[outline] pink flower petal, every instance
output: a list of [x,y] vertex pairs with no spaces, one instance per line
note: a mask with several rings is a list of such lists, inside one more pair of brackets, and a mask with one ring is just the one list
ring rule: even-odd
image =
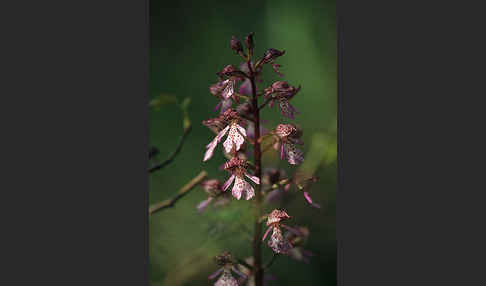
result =
[[222,97],[225,99],[229,99],[234,93],[234,86],[235,82],[232,80],[229,79],[223,82],[227,85],[226,86],[222,93]]
[[248,182],[244,181],[245,183],[245,189],[246,195],[245,199],[248,200],[249,200],[255,196],[255,191],[254,189]]
[[316,203],[313,203],[312,199],[311,198],[308,193],[309,192],[304,192],[304,196],[308,203],[317,208],[320,208],[320,205]]
[[222,187],[223,191],[226,191],[227,189],[231,184],[235,178],[235,175],[231,175],[233,176],[230,176],[228,180],[226,181]]
[[215,139],[209,143],[206,147],[207,149],[204,156],[203,161],[204,162],[208,160],[213,156],[214,150],[218,143],[219,142]]
[[242,179],[241,178],[236,176],[235,181],[235,183],[232,190],[232,194],[236,199],[240,200],[242,195],[242,193],[245,189],[246,185],[245,184],[246,182]]
[[199,212],[203,212],[209,205],[210,203],[213,199],[214,198],[210,197],[209,198],[203,201],[198,204],[197,209]]
[[273,228],[273,226],[269,226],[271,227],[268,227],[262,239],[263,242],[267,236],[272,228]]
[[259,184],[260,184],[260,179],[258,177],[249,175],[248,173],[245,173],[245,176],[252,180],[254,183]]
[[225,270],[218,280],[214,285],[215,286],[238,286],[237,281],[232,275],[231,276],[230,270]]
[[221,268],[219,269],[215,272],[209,276],[208,277],[209,280],[215,279],[224,269],[225,268]]
[[288,162],[292,165],[296,165],[301,163],[304,161],[303,152],[297,149],[295,145],[293,144],[285,144],[285,151]]
[[231,126],[228,133],[228,136],[223,145],[225,149],[226,153],[231,153],[234,144],[235,146],[235,151],[236,151],[240,150],[241,146],[244,142],[244,137],[238,132],[239,128],[237,127],[240,127],[243,131],[242,133],[246,135],[246,131],[238,125],[236,124],[231,124]]

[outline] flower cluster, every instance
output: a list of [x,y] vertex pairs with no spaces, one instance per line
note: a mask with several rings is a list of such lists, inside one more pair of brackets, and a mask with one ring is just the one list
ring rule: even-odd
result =
[[[223,140],[223,153],[227,161],[219,168],[231,174],[223,184],[214,179],[203,182],[202,187],[209,197],[198,205],[200,212],[209,206],[230,196],[227,191],[232,184],[231,195],[237,199],[250,200],[256,196],[256,207],[261,208],[260,202],[274,202],[294,184],[301,190],[302,185],[295,180],[294,176],[288,177],[283,170],[261,167],[262,155],[265,151],[273,149],[280,153],[281,160],[285,160],[292,166],[301,164],[304,160],[304,153],[297,147],[303,144],[302,137],[303,131],[295,124],[279,124],[272,130],[263,127],[264,120],[260,119],[260,110],[268,105],[270,108],[277,104],[283,117],[294,119],[299,112],[290,102],[302,88],[290,85],[287,81],[277,81],[266,88],[259,87],[264,66],[270,66],[280,76],[284,76],[278,69],[282,66],[276,63],[277,59],[286,53],[270,47],[259,60],[254,59],[254,47],[253,32],[244,39],[245,47],[234,35],[230,41],[230,48],[244,60],[240,65],[227,65],[217,73],[218,81],[209,87],[209,92],[220,100],[213,111],[219,111],[218,116],[201,122],[217,135],[206,146],[203,161],[207,161],[212,158],[219,143]],[[267,217],[268,228],[263,236],[262,242],[272,232],[267,244],[276,254],[285,254],[298,260],[306,261],[309,255],[301,247],[301,242],[305,240],[309,232],[304,228],[295,229],[284,224],[290,217],[284,210],[274,209]],[[221,274],[215,285],[237,285],[247,281],[247,285],[261,285],[263,278],[262,265],[261,261],[244,261],[245,268],[237,268],[233,258],[228,252],[217,257],[217,261],[222,267],[209,278],[213,279]],[[307,191],[303,194],[307,202],[315,206]],[[262,146],[265,138],[271,138],[271,144],[264,148]],[[232,271],[241,276],[239,283],[232,275]],[[262,189],[260,182],[271,188],[267,191]],[[258,100],[264,98],[263,104],[259,105]],[[288,230],[284,235],[282,228]],[[252,148],[253,158],[249,152]]]

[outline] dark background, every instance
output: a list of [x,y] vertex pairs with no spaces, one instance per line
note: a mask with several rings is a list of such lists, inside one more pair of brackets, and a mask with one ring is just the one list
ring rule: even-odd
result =
[[[314,174],[321,179],[310,191],[312,198],[321,205],[321,209],[312,208],[304,201],[303,194],[295,190],[288,202],[266,206],[265,212],[277,207],[284,207],[293,218],[290,224],[308,226],[311,233],[306,248],[316,254],[309,265],[284,257],[278,258],[270,272],[279,278],[272,285],[336,285],[336,218],[335,214],[337,123],[337,65],[336,14],[334,1],[181,1],[177,3],[166,1],[152,1],[150,9],[150,99],[156,98],[161,94],[173,95],[180,101],[190,96],[189,115],[194,126],[180,154],[171,165],[150,175],[149,200],[150,204],[169,198],[189,180],[205,169],[211,178],[225,179],[228,174],[217,169],[224,162],[220,147],[216,148],[215,156],[208,162],[202,163],[205,146],[214,137],[211,131],[200,123],[203,119],[214,118],[218,114],[212,111],[218,100],[208,92],[209,85],[217,82],[216,72],[228,64],[239,66],[241,59],[228,47],[232,34],[242,40],[250,32],[255,32],[256,57],[261,57],[266,49],[273,48],[287,51],[277,62],[282,65],[280,70],[290,84],[303,87],[301,91],[291,102],[301,112],[293,122],[301,126],[304,134],[306,160],[301,169]],[[196,211],[195,206],[207,196],[199,187],[177,203],[176,207],[153,215],[150,219],[150,278],[152,285],[209,285],[206,277],[218,268],[212,261],[213,256],[227,249],[243,259],[251,254],[251,238],[253,225],[249,202],[234,200],[230,206],[221,210],[209,210],[200,216]],[[159,158],[164,159],[175,149],[182,133],[182,112],[173,104],[149,110],[149,143],[161,150]],[[262,116],[268,122],[266,126],[269,130],[281,122],[289,122],[274,108],[263,111]],[[296,169],[279,160],[275,151],[263,159],[264,166],[285,168],[289,173]],[[269,67],[264,71],[264,88],[280,78]],[[264,260],[270,259],[271,251],[264,244]]]

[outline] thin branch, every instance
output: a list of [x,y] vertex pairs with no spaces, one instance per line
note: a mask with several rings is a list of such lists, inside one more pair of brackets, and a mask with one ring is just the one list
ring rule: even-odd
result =
[[173,207],[177,201],[186,195],[203,180],[207,177],[207,172],[205,171],[201,171],[200,173],[179,190],[176,196],[175,196],[171,199],[165,200],[149,207],[149,215],[151,215],[156,212],[170,207]]
[[155,171],[159,170],[171,163],[181,150],[187,136],[190,132],[192,128],[192,126],[189,126],[189,127],[185,129],[183,134],[175,151],[170,155],[168,159],[161,163],[153,166],[149,168],[148,172],[151,173]]
[[270,267],[271,267],[271,266],[279,255],[278,253],[274,253],[272,257],[268,263],[264,266],[265,271],[266,270]]

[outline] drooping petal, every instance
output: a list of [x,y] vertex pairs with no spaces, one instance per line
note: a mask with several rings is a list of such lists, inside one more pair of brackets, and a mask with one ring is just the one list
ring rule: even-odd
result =
[[249,184],[241,178],[237,176],[236,176],[234,185],[232,191],[232,195],[239,200],[241,199],[242,193],[246,188],[246,184]]
[[288,240],[282,235],[282,231],[279,227],[275,227],[274,226],[272,235],[270,239],[267,244],[276,253],[280,253],[285,254],[292,248],[292,246]]
[[215,272],[209,276],[208,277],[209,280],[215,279],[224,269],[225,268],[221,268],[219,269]]
[[224,99],[229,99],[234,93],[234,87],[235,81],[230,79],[229,79],[222,82],[226,85],[224,89],[221,94]]
[[207,197],[209,198],[203,201],[198,204],[197,209],[200,213],[204,211],[209,205],[210,203],[213,199],[213,197]]
[[260,179],[256,176],[249,175],[248,173],[245,173],[246,178],[247,177],[257,184],[260,184]]
[[207,150],[206,151],[204,156],[203,161],[204,162],[208,160],[213,156],[214,150],[219,142],[220,142],[222,137],[225,135],[229,128],[229,126],[226,127],[218,133],[218,134],[206,147]]
[[204,156],[203,161],[204,162],[208,160],[213,156],[214,150],[216,147],[218,143],[218,142],[215,137],[215,139],[209,143],[206,147],[207,149]]
[[221,139],[227,132],[229,130],[229,126],[227,126],[222,130],[221,129],[220,133],[218,133],[217,137],[216,137],[218,141],[218,142],[222,140]]
[[269,226],[266,231],[262,239],[263,242],[269,233],[271,229],[272,231],[273,226]]
[[282,114],[282,115],[291,119],[293,119],[295,118],[294,113],[298,113],[294,107],[290,105],[289,101],[285,98],[281,98],[279,101],[279,107]]
[[308,203],[317,208],[320,208],[320,205],[316,203],[313,203],[312,199],[311,198],[308,193],[309,192],[304,192],[304,196]]
[[247,275],[246,275],[237,269],[238,268],[233,266],[232,268],[233,272],[234,272],[243,278],[246,278],[244,279],[248,278]]
[[226,191],[227,189],[231,184],[235,178],[235,175],[231,175],[233,176],[230,176],[228,180],[226,181],[222,187],[223,191]]
[[244,181],[245,183],[245,191],[246,195],[245,199],[248,200],[249,200],[255,196],[255,191],[253,187],[248,182]]
[[292,144],[285,144],[285,151],[288,162],[292,165],[296,165],[301,163],[304,161],[303,152],[296,148],[296,146]]
[[225,269],[223,272],[223,273],[214,285],[215,286],[238,286],[237,281],[231,274],[230,270]]
[[[235,151],[238,151],[243,143],[244,143],[244,137],[238,132],[240,126],[236,124],[231,124],[227,138],[223,144],[224,147],[226,152],[229,153],[232,151],[233,145],[235,145]],[[246,130],[244,133],[242,132],[246,137]],[[242,127],[243,131],[245,130]]]
[[240,125],[236,124],[236,126],[238,130],[243,136],[247,136],[246,130],[242,127]]

